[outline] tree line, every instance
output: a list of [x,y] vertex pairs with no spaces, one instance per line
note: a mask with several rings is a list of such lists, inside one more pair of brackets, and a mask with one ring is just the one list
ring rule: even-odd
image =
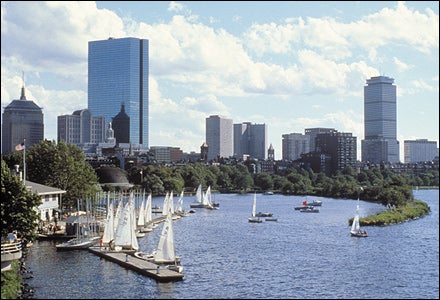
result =
[[[413,198],[412,191],[413,186],[439,186],[439,170],[427,172],[422,174],[397,174],[388,169],[374,169],[357,171],[349,166],[331,177],[302,168],[290,167],[276,173],[254,173],[250,163],[245,161],[234,165],[209,165],[199,162],[176,166],[167,166],[159,164],[144,165],[140,167],[131,167],[125,171],[129,181],[135,185],[132,189],[142,189],[154,195],[163,195],[168,191],[194,193],[200,183],[204,188],[211,186],[212,190],[224,193],[241,193],[270,191],[290,195],[313,195],[325,197],[359,199],[397,206],[403,205]],[[113,186],[99,186],[99,179],[92,166],[86,162],[82,149],[72,144],[45,140],[26,149],[26,179],[34,182],[64,190],[63,207],[76,207],[77,199],[94,198],[97,192],[104,190],[114,190]],[[2,232],[11,230],[26,218],[33,218],[30,208],[38,205],[38,199],[20,186],[20,182],[12,176],[10,171],[16,164],[23,170],[23,151],[2,155],[2,199],[7,199],[11,201],[2,201]],[[31,221],[22,223],[29,225]]]

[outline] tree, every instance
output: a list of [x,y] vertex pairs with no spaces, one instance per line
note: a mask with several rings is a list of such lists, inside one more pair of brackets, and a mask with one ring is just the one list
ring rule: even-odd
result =
[[1,163],[1,219],[2,225],[1,232],[3,236],[15,230],[24,238],[29,241],[33,241],[35,238],[35,229],[38,219],[38,214],[36,209],[41,203],[41,198],[38,194],[34,194],[27,190],[19,177],[12,175],[5,161],[2,158]]
[[26,165],[28,172],[27,178],[31,181],[49,186],[58,188],[67,191],[63,198],[63,206],[72,207],[76,207],[78,198],[83,198],[94,197],[100,189],[97,176],[91,165],[86,162],[84,155],[80,148],[75,145],[64,142],[63,141],[57,144],[53,141],[45,140],[32,146],[26,154]]

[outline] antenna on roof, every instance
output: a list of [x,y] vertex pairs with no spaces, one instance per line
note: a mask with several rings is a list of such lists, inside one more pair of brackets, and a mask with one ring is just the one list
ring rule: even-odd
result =
[[25,87],[24,78],[24,71],[22,71],[22,79],[23,87],[22,85],[20,100],[26,100],[25,91],[24,85]]

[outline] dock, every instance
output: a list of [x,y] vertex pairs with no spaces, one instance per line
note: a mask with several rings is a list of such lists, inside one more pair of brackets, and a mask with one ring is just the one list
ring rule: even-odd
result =
[[93,253],[101,257],[118,264],[125,268],[132,270],[161,282],[166,282],[183,280],[184,275],[176,271],[170,270],[162,266],[145,260],[134,256],[132,250],[131,252],[117,251],[108,251],[101,247],[88,247],[89,252]]

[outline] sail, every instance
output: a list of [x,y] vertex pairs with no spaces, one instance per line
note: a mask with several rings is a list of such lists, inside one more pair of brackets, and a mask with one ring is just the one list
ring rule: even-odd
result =
[[148,223],[152,221],[153,220],[152,215],[152,196],[153,195],[149,194],[146,201],[145,218],[145,222]]
[[256,193],[254,193],[253,204],[252,213],[252,217],[255,217],[256,215]]
[[118,226],[119,222],[119,221],[121,217],[124,205],[123,206],[123,201],[121,198],[118,203],[118,208],[117,206],[116,213],[114,219],[114,231],[115,233]]
[[135,200],[133,192],[132,193],[131,191],[129,200],[130,220],[130,235],[131,239],[130,248],[133,249],[137,250],[140,248],[139,247],[136,235],[136,219],[135,204]]
[[179,212],[183,212],[183,200],[184,192],[183,189],[180,195],[178,201],[178,205],[177,203],[175,211]]
[[174,234],[173,229],[172,218],[171,213],[168,213],[165,222],[164,222],[160,238],[157,249],[154,256],[154,261],[159,263],[164,262],[174,261],[176,259],[175,255],[174,242]]
[[141,204],[139,210],[137,225],[140,227],[143,227],[145,224],[145,200],[144,195],[143,195]]
[[196,192],[196,202],[201,203],[202,203],[202,196],[203,198],[202,190],[202,186],[201,183],[198,187],[197,191]]
[[204,194],[203,197],[203,204],[207,206],[211,206],[212,208],[211,193],[211,188],[209,185],[208,188]]
[[137,250],[139,247],[136,236],[135,232],[135,228],[136,224],[135,225],[134,202],[134,196],[132,192],[130,194],[129,200],[124,206],[122,210],[121,215],[115,234],[115,246],[120,246],[124,248],[128,248]]
[[359,216],[360,215],[356,214],[353,220],[352,226],[351,228],[351,232],[355,233],[359,231],[360,227],[359,218]]
[[113,225],[114,219],[114,213],[113,202],[109,202],[108,208],[107,217],[104,230],[103,237],[103,243],[107,243],[114,239],[114,223]]
[[164,199],[163,203],[162,214],[164,217],[167,213],[168,209],[169,197],[169,193],[167,192]]
[[126,248],[131,246],[131,226],[130,221],[131,217],[130,208],[130,204],[126,203],[123,208],[121,212],[121,215],[119,219],[118,225],[116,229],[115,236],[115,246],[119,246],[124,247]]
[[170,214],[174,214],[174,204],[173,195],[173,191],[171,191],[170,194],[168,201],[168,205],[167,209],[172,213]]

